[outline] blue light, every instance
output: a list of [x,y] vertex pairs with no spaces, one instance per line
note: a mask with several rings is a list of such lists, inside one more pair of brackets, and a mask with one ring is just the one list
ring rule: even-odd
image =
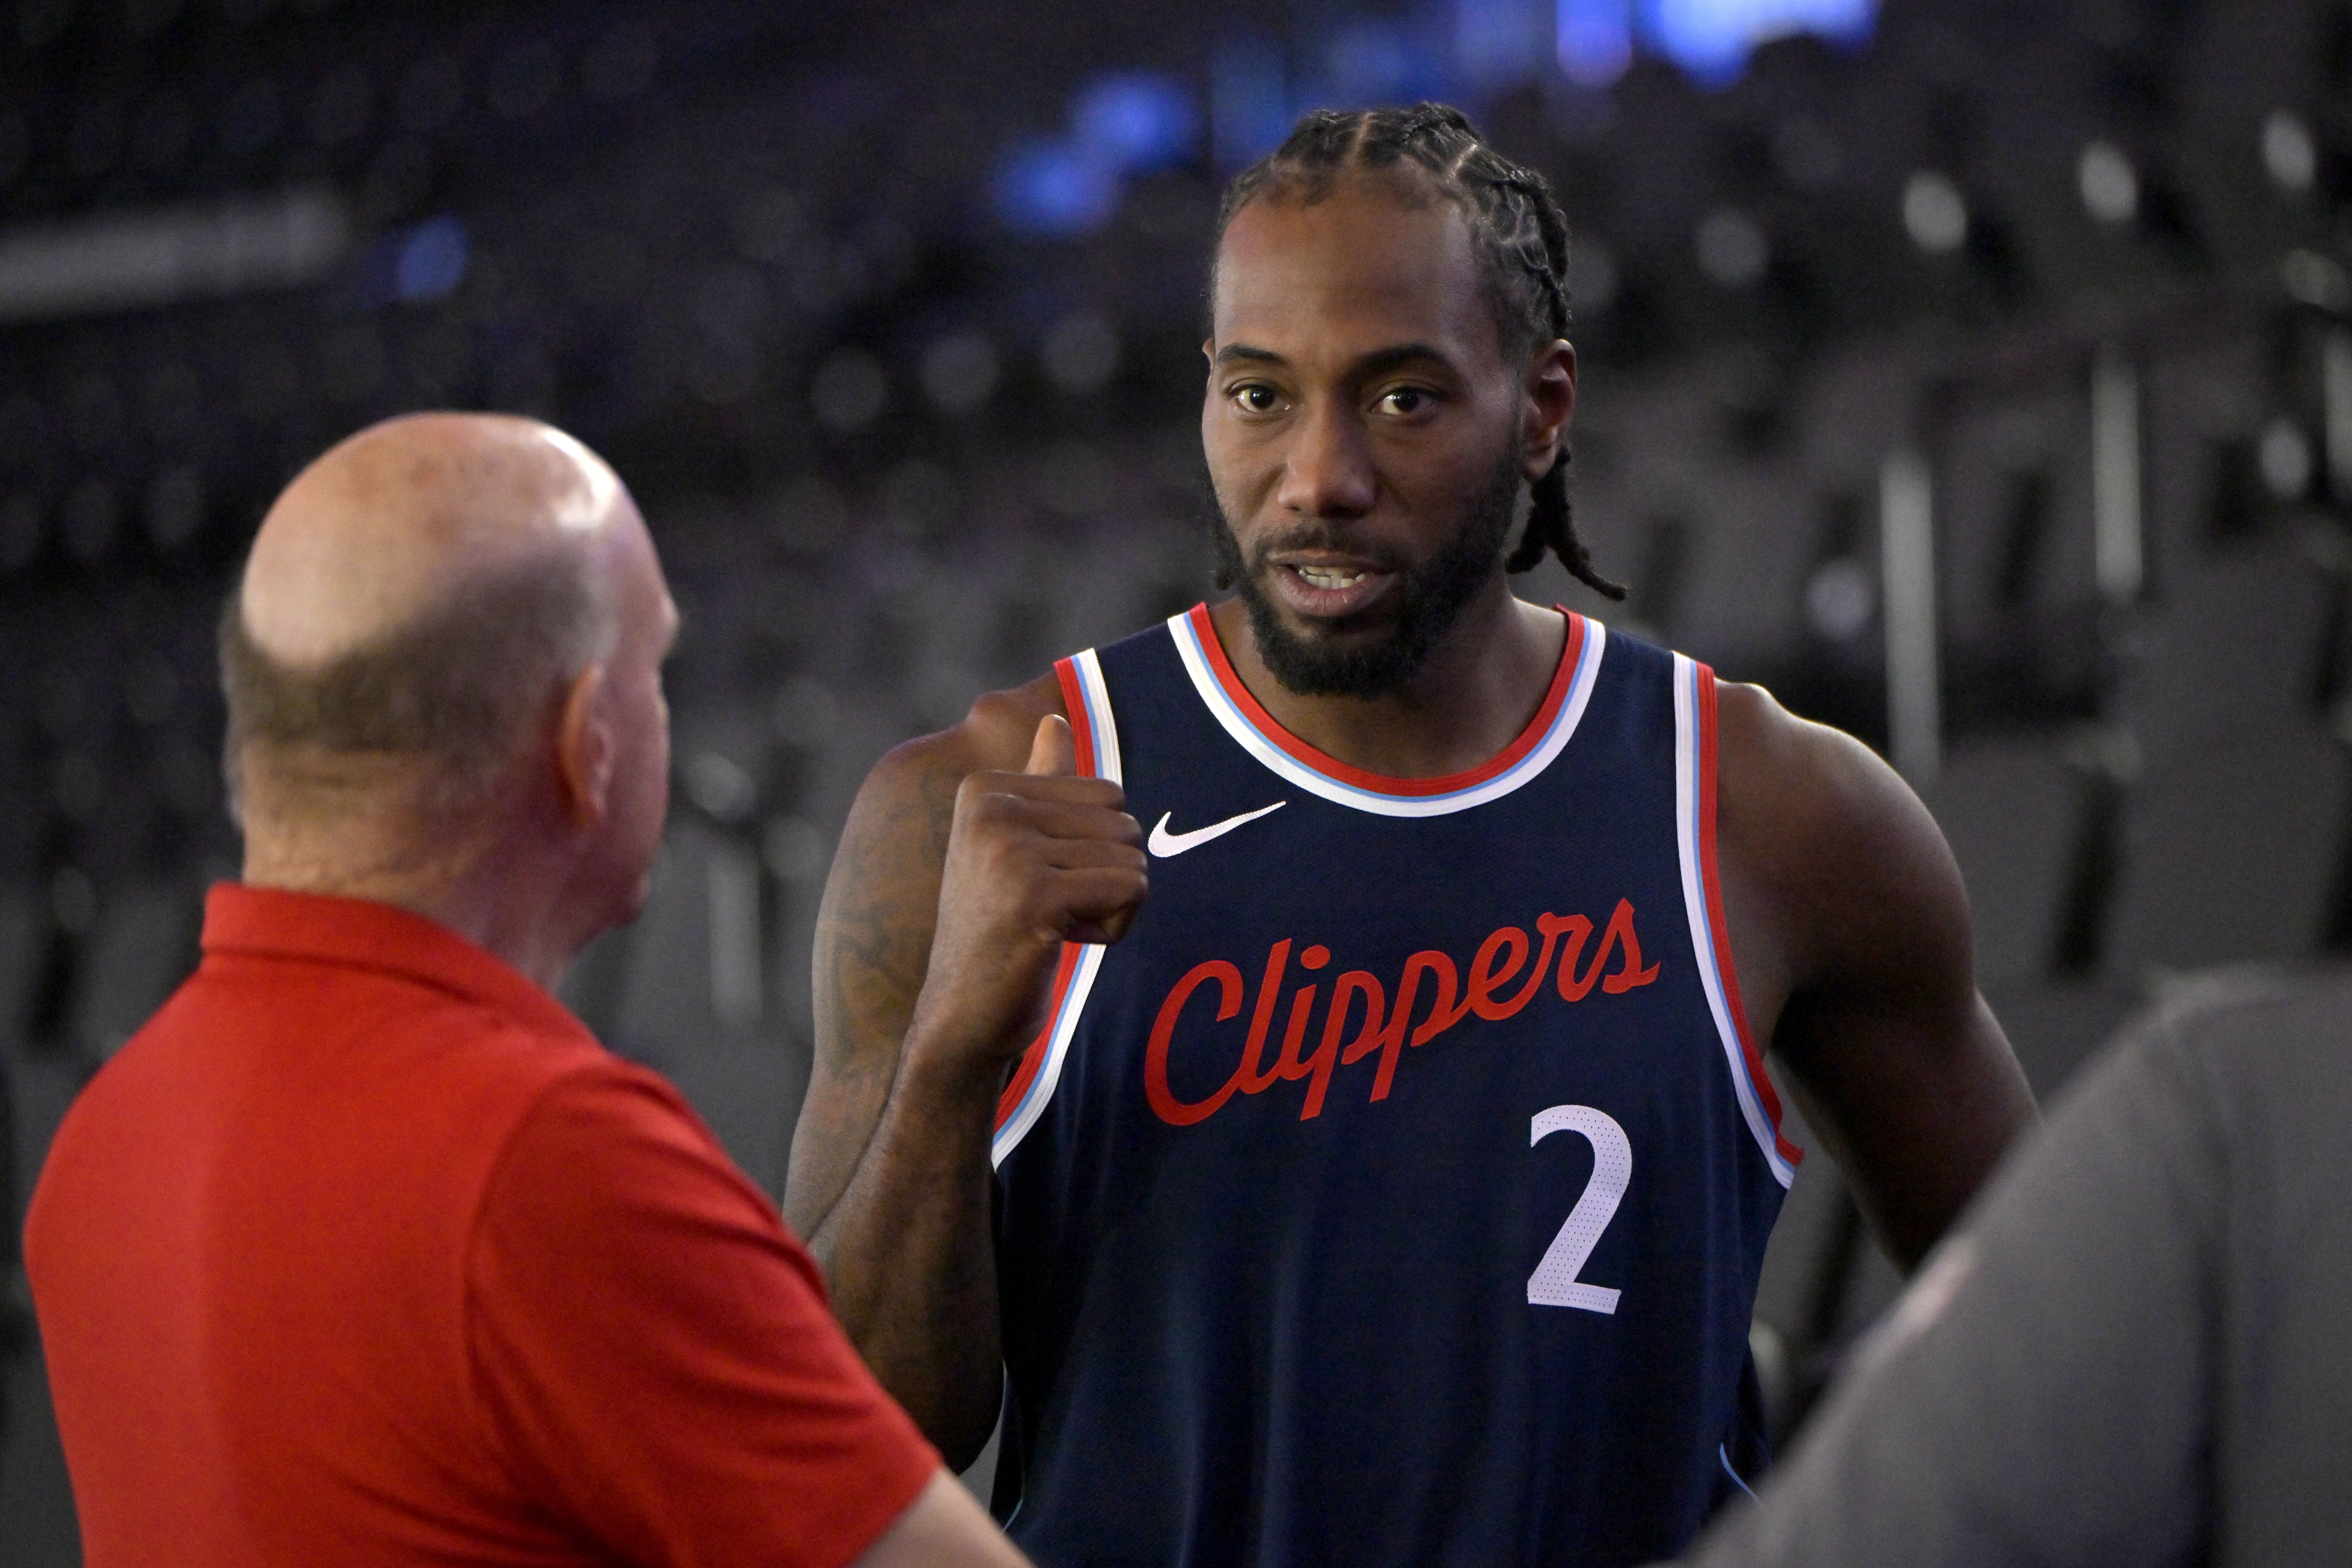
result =
[[1557,31],[1557,52],[1562,73],[1578,85],[1591,88],[1606,87],[1622,75],[1631,62],[1633,51],[1633,0],[1559,0]]
[[1062,140],[1033,139],[1017,144],[1003,157],[995,177],[995,199],[1000,218],[1015,232],[1044,237],[1072,237],[1101,227],[1116,212],[1122,195],[1118,171],[1110,162],[1084,146]]
[[1326,79],[1316,99],[1321,106],[1336,108],[1408,102],[1437,94],[1426,55],[1413,47],[1402,26],[1386,21],[1363,21],[1339,28],[1330,37],[1324,60]]
[[1073,126],[1078,143],[1121,171],[1158,170],[1181,163],[1192,153],[1200,131],[1200,115],[1192,93],[1172,79],[1150,73],[1132,72],[1097,76],[1084,88],[1073,110]]
[[399,239],[394,268],[394,298],[404,302],[425,302],[444,299],[456,289],[465,276],[468,259],[468,240],[464,226],[455,216],[442,216],[416,226]]
[[1454,0],[1454,54],[1462,77],[1474,87],[1491,89],[1524,82],[1538,74],[1546,61],[1550,7],[1541,0]]
[[[1866,41],[1873,31],[1877,0],[1640,0],[1640,30],[1643,41],[1707,86],[1723,86],[1738,77],[1754,47],[1771,39],[1806,32],[1852,46]],[[1563,19],[1570,5],[1580,0],[1562,0]]]
[[1229,173],[1241,168],[1276,148],[1287,133],[1292,118],[1284,58],[1278,49],[1264,44],[1242,43],[1221,47],[1212,65],[1211,112],[1214,158],[1220,169]]

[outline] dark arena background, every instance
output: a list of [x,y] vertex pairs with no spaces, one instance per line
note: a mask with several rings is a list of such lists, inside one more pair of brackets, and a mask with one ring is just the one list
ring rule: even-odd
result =
[[[222,795],[213,624],[265,506],[299,465],[367,421],[423,406],[509,409],[552,419],[608,456],[643,503],[687,616],[673,671],[675,805],[650,908],[576,966],[567,997],[608,1042],[674,1078],[756,1180],[779,1189],[810,1053],[808,941],[835,835],[858,780],[886,747],[958,720],[974,695],[1187,605],[1209,590],[1198,436],[1202,276],[1220,185],[1307,108],[1446,98],[1555,183],[1575,229],[1577,516],[1629,604],[1606,607],[1548,564],[1520,587],[1668,641],[1882,747],[1932,805],[1968,878],[1982,983],[2044,1097],[2131,1010],[2206,965],[2303,961],[2352,942],[2346,741],[2352,733],[2352,4],[2333,0],[1287,0],[1276,4],[812,5],[750,0],[356,5],[351,0],[5,0],[0,6],[0,1087],[10,1224],[0,1246],[0,1560],[25,1568],[78,1562],[77,1535],[15,1238],[49,1137],[71,1097],[192,964],[203,889],[238,864]],[[1766,1271],[1752,1341],[1783,1433],[1895,1288],[1825,1158],[1806,1163]]]

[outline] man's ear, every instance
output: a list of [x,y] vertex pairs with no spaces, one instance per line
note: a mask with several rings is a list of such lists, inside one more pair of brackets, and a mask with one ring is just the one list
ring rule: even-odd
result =
[[1553,468],[1566,437],[1576,402],[1577,354],[1571,343],[1560,338],[1540,347],[1531,358],[1523,388],[1521,437],[1525,473],[1530,483],[1540,479]]
[[557,772],[565,814],[573,826],[586,830],[601,824],[606,815],[616,752],[614,726],[605,711],[604,667],[593,664],[574,677],[565,693],[555,736]]

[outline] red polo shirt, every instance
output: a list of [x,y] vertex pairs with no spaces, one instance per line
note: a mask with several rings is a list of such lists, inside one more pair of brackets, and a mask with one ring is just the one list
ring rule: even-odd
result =
[[677,1563],[843,1564],[873,1543],[937,1471],[938,1457],[869,1376],[829,1316],[818,1271],[667,1083],[607,1054],[560,1004],[502,962],[437,925],[379,904],[222,885],[209,896],[201,968],[81,1094],[58,1132],[28,1215],[26,1254],[58,1415],[91,1568],[151,1564]]

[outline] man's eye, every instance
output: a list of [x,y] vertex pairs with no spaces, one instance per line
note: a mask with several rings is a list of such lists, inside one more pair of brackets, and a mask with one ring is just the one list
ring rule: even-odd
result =
[[1388,413],[1409,416],[1417,413],[1427,407],[1432,400],[1428,393],[1423,389],[1412,387],[1400,387],[1384,394],[1380,401],[1379,406]]
[[1271,412],[1277,405],[1279,400],[1275,389],[1262,384],[1245,384],[1235,390],[1232,395],[1244,411],[1254,413]]

